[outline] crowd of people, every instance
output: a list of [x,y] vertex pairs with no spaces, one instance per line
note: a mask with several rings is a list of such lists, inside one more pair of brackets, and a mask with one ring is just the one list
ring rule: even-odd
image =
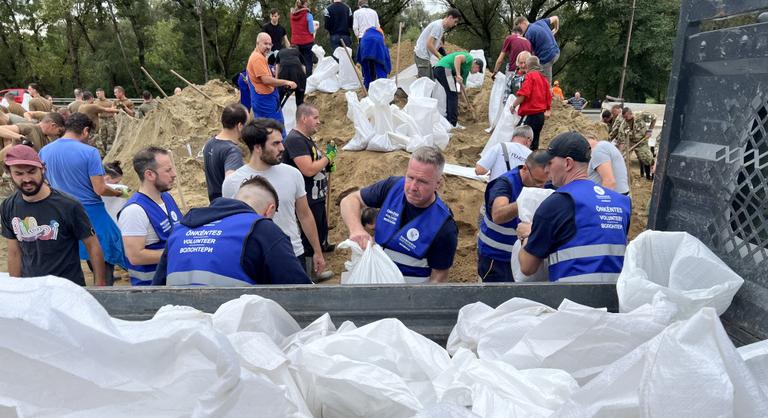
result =
[[[158,105],[149,92],[143,92],[143,103],[136,107],[120,86],[114,88],[115,101],[106,100],[103,89],[96,90],[96,99],[89,91],[75,90],[76,101],[56,112],[32,83],[29,110],[5,107],[0,125],[3,164],[17,191],[2,203],[2,231],[9,244],[8,270],[13,276],[24,277],[54,274],[85,285],[79,260],[86,260],[97,285],[113,285],[116,265],[127,270],[132,285],[201,285],[312,284],[335,276],[326,267],[325,256],[336,248],[328,239],[328,176],[336,170],[334,143],[322,149],[313,137],[322,125],[320,111],[303,97],[307,78],[312,74],[314,35],[318,28],[305,0],[298,0],[290,16],[290,34],[279,24],[280,13],[273,9],[243,72],[232,78],[241,88],[241,101],[222,108],[220,131],[206,142],[202,152],[209,205],[183,212],[170,193],[177,178],[170,150],[151,146],[137,152],[130,163],[141,184],[135,193],[115,185],[124,175],[119,161],[103,165],[101,156],[111,145],[109,128],[116,112],[142,118]],[[531,275],[546,259],[551,281],[614,281],[621,269],[631,214],[628,175],[622,151],[637,153],[643,175],[651,176],[654,156],[646,143],[656,118],[618,105],[602,115],[611,137],[598,139],[571,132],[560,134],[540,150],[540,133],[549,116],[553,100],[565,100],[557,81],[552,85],[552,67],[560,53],[555,37],[561,22],[554,16],[532,22],[518,18],[499,55],[493,74],[508,60],[505,72],[507,93],[516,96],[509,109],[521,117],[510,141],[497,144],[476,163],[475,173],[490,176],[477,224],[478,279],[488,282],[515,282],[511,266],[512,248],[520,240],[519,265],[524,275]],[[438,147],[420,147],[412,153],[404,175],[389,177],[347,195],[340,201],[340,213],[351,239],[364,248],[373,243],[380,245],[409,283],[447,282],[458,244],[459,230],[449,206],[440,197],[445,159]],[[445,32],[458,24],[462,15],[452,8],[423,29],[413,51],[419,76],[432,78],[446,91],[446,120],[458,127],[458,97],[469,75],[482,70],[484,63],[465,51],[447,53],[442,46]],[[359,44],[355,56],[369,56],[367,41],[377,41],[382,34],[376,12],[363,0],[354,12],[342,1],[334,0],[322,13],[333,48],[352,45],[351,33]],[[523,188],[554,188],[529,223],[520,221],[517,202]],[[285,132],[283,109],[286,98],[296,94],[295,128]],[[105,208],[104,197],[128,199],[114,215]],[[586,101],[577,92],[567,102],[578,111]],[[375,63],[367,69],[369,78],[383,76]],[[244,144],[249,153],[245,157],[237,144]]]

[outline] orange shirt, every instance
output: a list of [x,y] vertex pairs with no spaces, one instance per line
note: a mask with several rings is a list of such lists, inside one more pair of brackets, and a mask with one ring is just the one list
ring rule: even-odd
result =
[[552,88],[552,91],[553,95],[561,100],[565,100],[563,91],[562,90],[559,86],[556,86]]
[[272,76],[266,57],[255,48],[250,56],[247,65],[247,72],[250,80],[254,87],[255,91],[259,94],[270,94],[274,91],[274,87],[265,84],[261,82],[261,76]]

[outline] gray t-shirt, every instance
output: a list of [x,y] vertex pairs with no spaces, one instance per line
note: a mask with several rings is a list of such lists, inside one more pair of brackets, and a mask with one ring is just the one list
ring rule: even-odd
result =
[[426,60],[430,60],[430,53],[427,47],[427,41],[429,37],[434,38],[433,45],[436,50],[440,48],[444,30],[441,18],[430,23],[421,33],[414,48],[415,55],[422,59]]
[[590,180],[602,185],[602,180],[599,174],[596,170],[597,167],[607,162],[610,162],[616,183],[614,191],[623,194],[629,192],[628,178],[626,166],[624,159],[620,151],[610,141],[600,141],[592,150],[591,158],[588,168],[588,175]]
[[204,160],[204,170],[209,200],[211,202],[215,199],[222,196],[221,190],[226,171],[231,170],[236,170],[244,164],[242,152],[236,144],[228,140],[222,140],[212,137],[205,145],[203,150]]

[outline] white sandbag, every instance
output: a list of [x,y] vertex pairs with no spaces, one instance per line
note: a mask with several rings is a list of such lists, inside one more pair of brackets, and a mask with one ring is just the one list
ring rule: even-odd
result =
[[487,175],[482,176],[475,174],[474,167],[468,167],[452,164],[446,163],[444,167],[443,173],[446,175],[451,175],[458,176],[482,182],[487,183],[488,179]]
[[284,118],[284,125],[286,132],[290,132],[296,125],[296,121],[295,117],[297,108],[295,95],[291,94],[283,106],[282,111]]
[[704,308],[687,320],[674,323],[654,338],[615,362],[572,396],[552,417],[578,417],[753,417],[764,416],[768,406],[768,400],[727,335],[714,309]]
[[480,154],[482,158],[494,145],[503,142],[510,142],[512,138],[514,128],[516,127],[520,119],[520,118],[517,114],[513,114],[509,109],[516,97],[514,95],[510,95],[507,99],[502,109],[502,115],[493,132]]
[[231,300],[221,305],[213,315],[213,328],[224,334],[247,331],[252,332],[261,332],[269,336],[275,344],[280,345],[290,336],[300,331],[299,325],[287,311],[274,301],[257,295],[242,295],[237,299]]
[[548,417],[563,404],[578,387],[576,381],[564,371],[551,369],[518,370],[506,363],[499,361],[477,359],[473,353],[461,348],[452,359],[452,366],[433,381],[441,402],[448,402],[471,407],[473,412],[485,418],[536,417]]
[[337,330],[328,313],[325,313],[303,329],[284,340],[281,346],[283,352],[288,353],[312,341],[334,334]]
[[410,87],[410,92],[408,95],[409,100],[412,98],[422,97],[423,98],[430,98],[434,89],[436,82],[426,77],[422,77],[413,81]]
[[482,418],[482,417],[474,413],[469,409],[463,406],[459,406],[451,403],[438,403],[421,411],[412,417],[415,418]]
[[317,66],[314,70],[311,76],[307,78],[306,87],[306,94],[316,91],[319,91],[327,93],[333,93],[339,90],[340,86],[338,78],[339,65],[337,61],[331,57],[325,57],[320,60]]
[[660,293],[679,306],[679,319],[685,319],[690,317],[703,307],[713,307],[720,316],[725,312],[744,280],[733,271],[698,239],[685,232],[644,231],[628,245],[621,274],[618,279],[617,288],[620,311],[627,312],[647,303],[651,303],[656,294]]
[[[289,391],[261,376],[241,367],[241,358],[227,338],[210,326],[203,313],[193,313],[191,309],[166,309],[164,313],[149,321],[123,321],[110,318],[102,306],[84,289],[65,279],[55,277],[11,279],[5,274],[0,279],[0,333],[14,338],[0,338],[0,405],[14,405],[20,416],[52,417],[69,416],[107,416],[111,417],[164,416],[246,416],[256,409],[270,416],[304,416],[290,399]],[[271,361],[265,352],[263,361]]]
[[[657,335],[669,324],[676,311],[674,304],[664,301],[659,301],[653,305],[645,305],[629,313],[611,313],[603,309],[597,309],[577,304],[565,299],[558,308],[557,312],[547,316],[543,321],[530,330],[503,354],[497,358],[519,369],[549,368],[562,370],[569,373],[582,385],[586,383],[612,363]],[[498,353],[489,354],[486,349],[483,358],[491,358]],[[496,347],[502,346],[504,341],[498,341]]]
[[[524,187],[516,201],[518,206],[518,216],[521,222],[532,223],[534,215],[541,203],[555,191],[550,189]],[[519,239],[513,246],[511,253],[511,265],[513,276],[516,282],[545,282],[549,281],[548,268],[548,260],[544,259],[540,264],[538,270],[533,274],[529,276],[523,274],[519,261],[519,253],[522,247]]]
[[[453,355],[461,348],[479,352],[481,359],[485,353],[480,354],[479,346],[487,342],[487,349],[495,358],[507,351],[509,342],[518,341],[527,331],[540,323],[546,315],[554,313],[554,309],[540,303],[521,298],[514,298],[505,302],[494,309],[482,302],[477,302],[463,306],[459,311],[457,321],[449,336],[446,347],[449,354]],[[490,333],[498,333],[504,335],[506,348],[494,349],[494,338],[487,338]]]
[[470,50],[469,52],[473,59],[480,59],[482,62],[482,66],[479,72],[474,74],[470,73],[467,77],[466,84],[466,88],[482,88],[485,78],[485,69],[487,68],[486,61],[483,50]]
[[505,98],[504,95],[506,88],[506,78],[504,74],[500,72],[498,72],[495,77],[491,90],[489,99],[488,112],[489,127],[487,131],[488,132],[494,128],[501,119],[504,106],[504,102]]
[[768,340],[764,340],[759,342],[748,345],[738,348],[738,352],[762,388],[763,392],[768,394]]
[[397,319],[384,319],[349,331],[337,333],[302,346],[289,355],[294,373],[310,408],[315,416],[356,417],[411,417],[417,412],[437,402],[437,395],[431,382],[450,365],[450,358],[444,349],[425,337],[408,329]]
[[390,133],[395,132],[395,126],[390,105],[394,98],[396,87],[394,80],[384,79],[378,79],[369,84],[368,97],[373,105],[371,112],[373,116],[372,125],[374,129],[374,134],[367,145],[366,149],[372,151],[385,152],[389,152],[405,148],[407,144],[402,138],[390,138]]
[[[398,73],[397,77],[397,87],[403,90],[406,94],[406,95],[410,96],[411,92],[411,88],[412,83],[418,79],[418,70],[415,64],[413,64]],[[390,79],[396,79],[393,75]]]
[[[117,214],[120,212],[127,202],[127,198],[111,196],[103,196],[102,199],[104,202],[107,212],[115,223],[117,224]],[[120,184],[105,184],[109,187],[115,190],[129,190],[128,186]]]
[[363,251],[356,242],[348,239],[344,241],[337,246],[338,249],[350,249],[352,253],[352,257],[350,261],[345,262],[345,267],[346,271],[341,274],[341,284],[404,284],[405,281],[402,274],[399,269],[384,251],[381,246],[373,242],[368,243],[370,244]]
[[340,87],[345,90],[355,90],[360,88],[360,82],[357,76],[354,64],[351,59],[352,50],[348,47],[346,48],[347,53],[344,52],[344,47],[339,46],[333,53],[333,57],[337,59],[339,63],[338,78]]
[[[345,96],[347,101],[347,118],[353,122],[355,129],[355,135],[342,149],[346,151],[360,151],[366,149],[370,140],[374,135],[374,129],[366,114],[366,107],[359,101],[356,92],[346,92]],[[364,101],[367,103],[370,101]]]
[[324,58],[325,58],[326,53],[324,49],[321,45],[317,44],[314,44],[311,49],[312,53],[317,57],[318,62],[319,62]]

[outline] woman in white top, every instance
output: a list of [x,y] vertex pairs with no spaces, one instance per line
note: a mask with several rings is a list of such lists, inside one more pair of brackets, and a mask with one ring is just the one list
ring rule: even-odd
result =
[[368,0],[358,0],[358,9],[353,14],[353,33],[360,39],[362,38],[366,30],[372,27],[379,28],[380,26],[379,19],[376,11],[368,7]]

